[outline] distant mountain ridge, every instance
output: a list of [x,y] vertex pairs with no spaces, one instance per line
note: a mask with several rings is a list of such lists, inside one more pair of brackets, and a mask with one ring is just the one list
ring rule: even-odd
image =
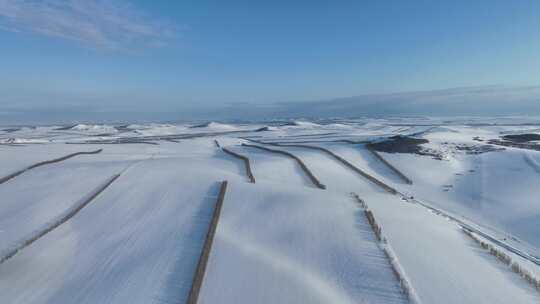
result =
[[116,122],[141,121],[151,122],[174,121],[212,121],[216,120],[239,121],[306,118],[313,119],[323,119],[337,117],[348,118],[370,116],[488,116],[511,115],[540,115],[540,86],[523,86],[519,87],[499,86],[483,86],[481,87],[468,87],[434,90],[362,95],[314,101],[295,101],[260,104],[243,102],[241,103],[203,104],[196,106],[188,106],[180,101],[171,106],[157,105],[151,109],[132,107],[109,107],[101,105],[74,107],[75,106],[32,108],[3,108],[0,103],[0,124],[4,125],[24,123],[35,124],[45,123]]
[[540,114],[540,86],[516,87],[488,86],[486,87],[474,87],[384,94],[373,94],[306,102],[298,102],[278,103],[271,107],[264,107],[261,112],[273,111],[273,115],[279,117],[342,117],[380,115],[523,115]]

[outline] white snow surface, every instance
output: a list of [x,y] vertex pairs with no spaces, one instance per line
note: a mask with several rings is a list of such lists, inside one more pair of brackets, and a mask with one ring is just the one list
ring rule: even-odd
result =
[[406,303],[405,298],[384,254],[378,246],[374,235],[362,212],[350,196],[299,187],[280,186],[263,182],[250,187],[233,183],[226,199],[207,273],[207,278],[200,303],[398,303]]
[[[73,126],[7,127],[0,131],[0,179],[39,163],[77,152],[104,149],[100,154],[83,155],[31,169],[0,184],[0,255],[20,246],[69,212],[117,173],[120,177],[72,217],[0,263],[0,303],[184,303],[188,296],[219,191],[219,182],[227,179],[229,183],[199,298],[199,303],[406,303],[540,303],[539,291],[465,235],[459,223],[425,207],[433,206],[507,246],[493,245],[538,277],[539,272],[540,240],[537,232],[540,210],[537,200],[540,180],[540,151],[509,146],[503,151],[472,154],[462,147],[491,145],[489,141],[503,135],[537,132],[537,123],[523,118],[450,119],[424,118],[367,119],[310,121],[240,124],[212,122],[193,129],[194,123],[173,124],[145,123],[119,125],[81,124]],[[414,182],[409,186],[359,142],[384,140],[395,135],[412,136],[429,140],[421,146],[441,153],[442,161],[429,156],[407,153],[379,153]],[[398,190],[398,195],[385,192],[382,188],[321,151],[268,144],[303,144],[328,148],[368,174]],[[290,152],[298,156],[327,189],[317,189],[294,159],[241,145],[248,142]],[[365,200],[381,228],[387,243],[379,243],[351,191]],[[213,141],[249,158],[256,183],[248,183],[243,161],[221,151]],[[391,268],[397,266],[412,296],[408,298]],[[392,252],[393,266],[384,251]],[[267,131],[254,132],[267,125]],[[419,200],[404,199],[401,195]]]

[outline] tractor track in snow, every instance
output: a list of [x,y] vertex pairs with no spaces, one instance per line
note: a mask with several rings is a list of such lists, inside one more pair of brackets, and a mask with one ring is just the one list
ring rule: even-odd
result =
[[523,158],[525,162],[531,169],[540,174],[540,164],[528,153],[524,152],[523,154]]
[[471,232],[473,232],[501,247],[539,266],[540,266],[540,259],[537,257],[524,251],[514,247],[498,239],[467,223],[455,216],[445,211],[430,205],[417,199],[409,198],[405,195],[401,193],[399,194],[404,200],[408,202],[417,204],[431,211],[440,216],[442,216],[458,224],[462,228]]
[[102,152],[103,148],[98,150],[86,152],[78,152],[66,155],[62,157],[50,160],[39,162],[29,166],[23,169],[10,174],[4,177],[0,178],[0,184],[2,184],[28,171],[36,168],[39,167],[59,162],[81,155],[97,154],[101,152]]

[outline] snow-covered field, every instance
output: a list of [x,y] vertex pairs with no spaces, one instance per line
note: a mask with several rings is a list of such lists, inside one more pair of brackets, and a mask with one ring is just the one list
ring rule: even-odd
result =
[[[69,126],[5,127],[0,129],[0,303],[187,303],[198,267],[206,266],[197,302],[203,303],[540,303],[540,203],[540,147],[531,134],[540,134],[538,122],[520,118],[482,119],[395,118],[231,124],[213,122],[202,124],[141,124],[107,125],[79,124]],[[221,181],[229,184],[213,238],[207,239]],[[465,228],[528,273],[528,280],[466,234]],[[243,160],[221,151],[221,146],[248,158],[256,183],[249,182]],[[365,210],[353,193],[366,203],[382,233],[384,240],[379,242]],[[302,165],[288,156],[246,146],[242,143],[290,152],[301,160]],[[203,246],[209,240],[213,243],[207,260],[200,260]],[[327,187],[319,190],[308,176],[306,169]],[[519,142],[504,136],[525,134],[531,139]],[[80,152],[92,152],[102,149],[100,153],[61,157]],[[407,183],[395,170],[413,182]]]

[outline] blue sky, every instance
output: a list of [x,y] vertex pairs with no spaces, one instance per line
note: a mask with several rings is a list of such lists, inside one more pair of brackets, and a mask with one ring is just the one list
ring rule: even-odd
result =
[[316,100],[367,94],[500,84],[511,86],[540,85],[540,1],[299,1],[235,1],[79,0],[0,0],[0,109],[29,108],[70,108],[156,110],[164,111],[189,107],[210,107],[239,102],[261,104],[284,101]]

